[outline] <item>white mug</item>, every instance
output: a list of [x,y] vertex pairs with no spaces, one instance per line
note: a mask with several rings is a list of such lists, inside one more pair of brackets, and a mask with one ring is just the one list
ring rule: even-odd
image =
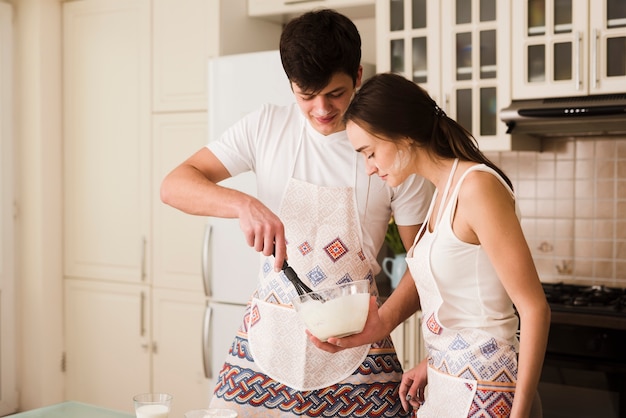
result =
[[393,257],[385,257],[383,260],[381,265],[384,272],[390,280],[392,289],[395,289],[398,285],[407,268],[406,259],[406,254],[402,253],[403,254],[398,254]]

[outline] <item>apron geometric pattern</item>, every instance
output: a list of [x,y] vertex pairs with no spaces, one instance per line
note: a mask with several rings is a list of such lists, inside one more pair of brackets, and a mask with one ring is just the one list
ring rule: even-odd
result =
[[[421,237],[413,247],[407,258],[407,263],[419,292],[423,315],[422,332],[428,353],[428,382],[425,393],[425,402],[417,411],[417,418],[435,417],[508,417],[511,411],[517,377],[517,355],[514,345],[478,329],[467,329],[455,330],[446,328],[438,319],[438,312],[442,305],[442,297],[430,265],[432,244],[436,238],[439,224],[446,205],[443,197],[433,232],[428,231],[428,222],[425,222],[417,236]],[[456,160],[442,196],[446,198],[456,167]],[[434,197],[426,219],[430,219],[436,196]]]
[[[399,402],[398,391],[402,369],[389,336],[377,343],[330,354],[313,346],[306,337],[305,328],[289,301],[298,294],[283,272],[277,273],[273,270],[273,256],[262,261],[258,287],[248,304],[242,325],[230,349],[224,366],[219,375],[211,406],[237,410],[239,417],[408,417]],[[280,218],[284,225],[290,264],[302,280],[314,290],[349,281],[369,279],[371,295],[379,296],[370,265],[361,248],[360,224],[353,189],[349,187],[321,187],[291,178],[289,182],[280,208]]]

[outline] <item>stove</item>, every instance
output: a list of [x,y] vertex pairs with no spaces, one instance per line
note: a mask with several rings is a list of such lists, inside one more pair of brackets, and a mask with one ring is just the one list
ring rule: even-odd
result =
[[587,286],[559,283],[543,283],[543,288],[552,311],[552,323],[560,323],[593,327],[600,325],[605,328],[626,330],[626,289],[599,285],[595,286]]
[[543,283],[544,292],[551,308],[550,331],[539,389],[544,409],[544,418],[559,417],[614,417],[619,418],[626,417],[626,289],[602,286],[587,286],[559,283]]

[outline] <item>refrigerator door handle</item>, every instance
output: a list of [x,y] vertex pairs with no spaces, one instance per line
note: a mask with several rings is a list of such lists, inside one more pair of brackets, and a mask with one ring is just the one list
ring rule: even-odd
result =
[[211,352],[210,345],[211,341],[210,334],[210,329],[212,309],[207,301],[203,322],[203,336],[202,340],[203,348],[202,346],[203,361],[204,373],[206,378],[210,379],[212,378],[211,361]]
[[210,280],[210,245],[212,230],[212,225],[209,223],[207,223],[205,229],[203,240],[202,251],[202,263],[201,267],[203,284],[206,297],[211,297],[212,292]]

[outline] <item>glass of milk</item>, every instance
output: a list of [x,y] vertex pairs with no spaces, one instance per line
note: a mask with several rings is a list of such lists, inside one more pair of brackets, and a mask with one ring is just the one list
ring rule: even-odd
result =
[[133,397],[136,416],[138,418],[168,418],[170,410],[172,398],[172,395],[164,393],[142,393],[144,394],[139,394]]

